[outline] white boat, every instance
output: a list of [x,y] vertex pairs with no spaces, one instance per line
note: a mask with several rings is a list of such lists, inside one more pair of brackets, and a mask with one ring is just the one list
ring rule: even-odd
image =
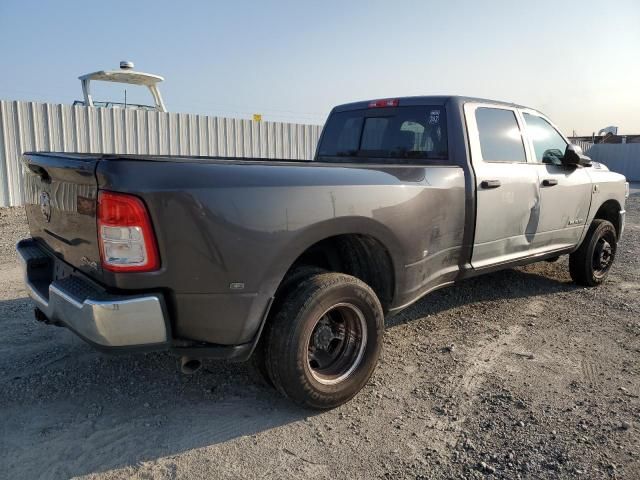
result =
[[[75,101],[73,105],[81,105],[101,108],[128,108],[149,110],[163,112],[167,111],[159,89],[157,85],[165,79],[162,76],[138,71],[135,71],[133,62],[127,61],[121,61],[119,70],[102,70],[86,74],[79,77],[81,82],[84,99],[83,101]],[[154,105],[131,104],[126,102],[126,90],[125,93],[125,102],[101,101],[95,101],[92,96],[91,91],[91,81],[102,81],[119,83],[133,85],[143,86],[148,88],[154,101]]]

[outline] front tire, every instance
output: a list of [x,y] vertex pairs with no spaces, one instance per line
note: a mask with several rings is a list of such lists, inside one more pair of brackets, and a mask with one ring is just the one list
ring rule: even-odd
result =
[[591,224],[585,238],[579,248],[569,256],[569,265],[571,277],[575,283],[585,286],[596,286],[604,282],[608,275],[614,260],[617,248],[617,234],[614,226],[608,221],[601,219],[596,219]]
[[272,383],[283,395],[304,406],[317,409],[333,408],[346,402],[358,393],[370,378],[376,366],[381,349],[384,326],[384,317],[380,302],[370,287],[354,277],[338,273],[320,273],[307,278],[289,293],[274,316],[267,332],[265,348],[267,366]]

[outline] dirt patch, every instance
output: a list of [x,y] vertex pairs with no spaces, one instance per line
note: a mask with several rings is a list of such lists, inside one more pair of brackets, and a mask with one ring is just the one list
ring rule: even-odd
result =
[[28,228],[26,219],[23,208],[0,208],[0,265],[12,261],[17,258],[15,251],[15,245],[17,241],[28,236]]
[[582,289],[570,283],[566,259],[490,274],[435,293],[388,321],[383,359],[372,380],[351,403],[321,415],[294,407],[269,388],[255,383],[245,365],[211,362],[194,377],[178,374],[175,358],[164,354],[109,356],[98,353],[65,330],[35,323],[16,264],[12,245],[28,232],[21,209],[0,209],[0,317],[3,326],[0,355],[0,477],[16,479],[49,478],[330,478],[640,478],[640,196],[635,194],[628,203],[628,228],[608,283],[597,289]]

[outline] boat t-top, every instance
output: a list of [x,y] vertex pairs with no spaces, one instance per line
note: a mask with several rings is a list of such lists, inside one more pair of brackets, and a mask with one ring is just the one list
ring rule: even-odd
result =
[[[133,62],[127,61],[121,61],[119,70],[102,70],[86,74],[79,77],[82,87],[84,101],[76,101],[73,105],[82,105],[91,107],[116,108],[128,108],[150,110],[162,112],[167,111],[157,85],[165,79],[162,76],[138,71],[135,71]],[[125,95],[125,102],[99,101],[94,101],[91,92],[91,81],[102,81],[144,86],[148,88],[154,100],[154,105],[128,104]]]

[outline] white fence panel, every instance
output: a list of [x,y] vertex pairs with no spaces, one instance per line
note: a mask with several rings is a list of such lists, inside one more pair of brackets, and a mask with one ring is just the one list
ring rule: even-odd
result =
[[112,109],[17,101],[0,101],[0,207],[21,205],[23,197],[22,170],[20,159],[24,152],[39,151],[82,153],[245,157],[275,158],[309,160],[313,157],[322,127],[317,125],[291,124],[276,122],[264,122],[199,115],[136,110]]
[[570,139],[571,143],[578,146],[582,149],[584,153],[588,152],[590,149],[594,144],[590,142],[579,140]]

